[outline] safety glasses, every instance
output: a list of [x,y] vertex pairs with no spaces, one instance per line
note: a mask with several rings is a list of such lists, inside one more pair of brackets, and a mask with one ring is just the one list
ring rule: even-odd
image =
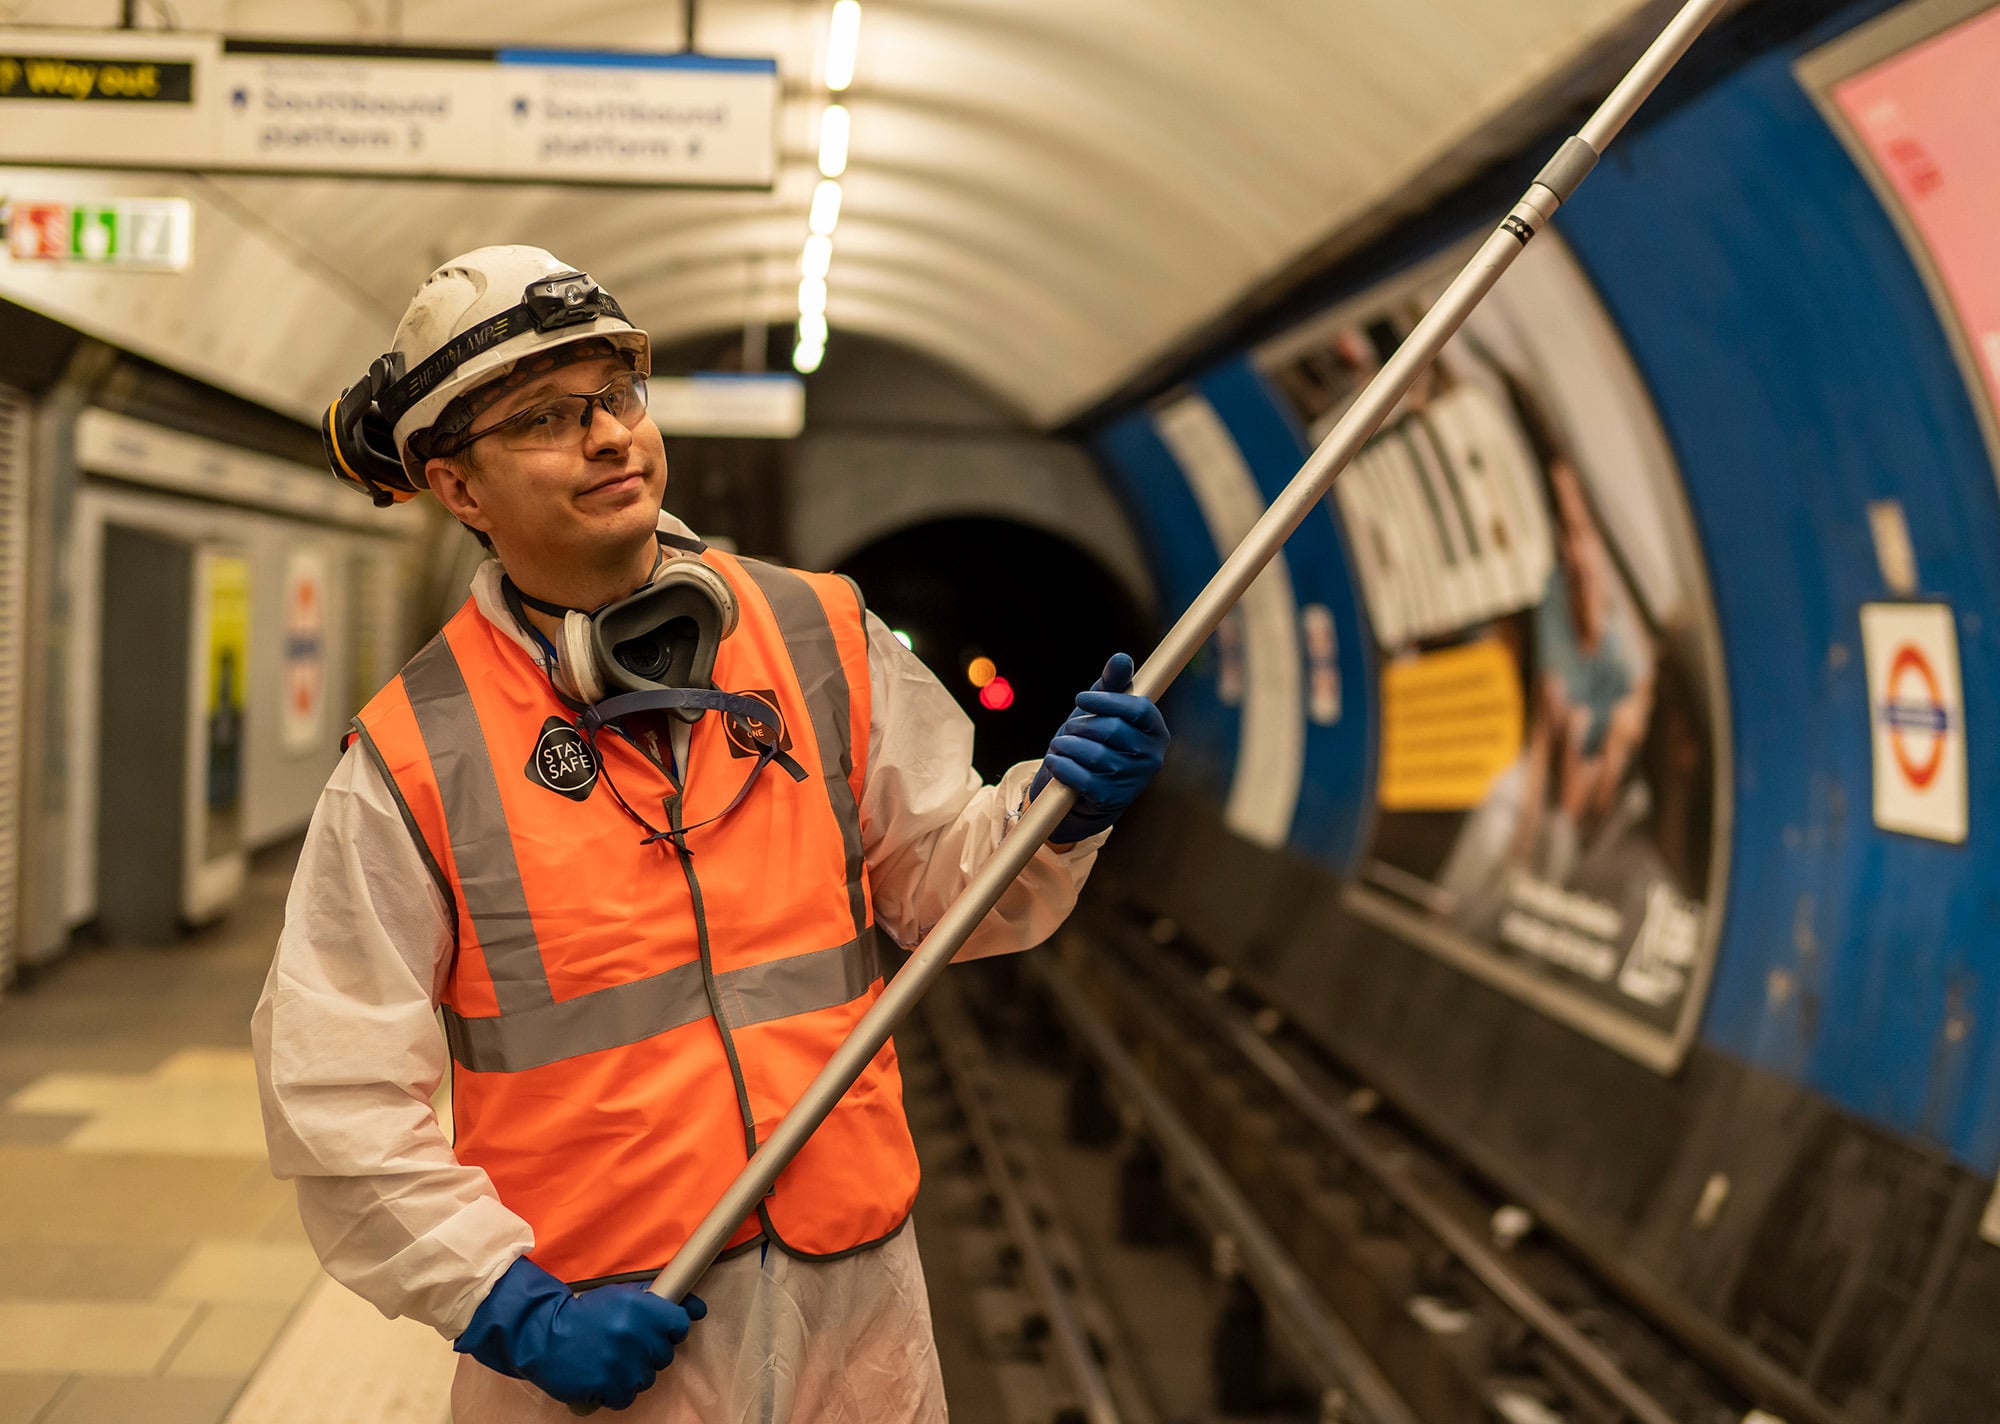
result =
[[505,449],[528,452],[579,447],[594,418],[595,411],[601,409],[629,431],[647,410],[648,392],[646,375],[627,371],[613,377],[606,385],[593,392],[567,394],[542,401],[479,431],[469,433],[444,453],[456,454],[482,438],[495,437]]

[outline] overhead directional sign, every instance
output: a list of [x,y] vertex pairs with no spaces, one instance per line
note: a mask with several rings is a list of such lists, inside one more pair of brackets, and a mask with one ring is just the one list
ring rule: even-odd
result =
[[454,49],[283,44],[187,34],[37,31],[0,37],[0,162],[553,183],[764,187],[774,180],[778,85],[775,59],[563,49]]

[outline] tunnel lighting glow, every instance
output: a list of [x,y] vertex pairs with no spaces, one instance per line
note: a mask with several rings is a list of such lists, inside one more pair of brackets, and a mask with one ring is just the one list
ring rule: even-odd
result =
[[974,688],[983,689],[993,681],[997,674],[997,668],[993,660],[984,656],[979,656],[972,659],[967,665],[966,676]]
[[810,345],[802,343],[795,347],[793,358],[794,369],[800,374],[812,374],[820,367],[825,351],[824,345]]
[[892,631],[892,636],[908,650],[915,651],[911,635],[905,631],[898,629]]
[[999,711],[1008,709],[1013,704],[1015,696],[1010,683],[1003,677],[996,676],[980,689],[979,698],[981,705],[989,710]]
[[827,303],[827,284],[824,279],[808,277],[801,280],[798,290],[798,306],[802,316],[821,315],[825,312]]
[[827,320],[823,313],[814,314],[801,314],[797,322],[797,341],[800,346],[816,345],[824,347],[830,334]]
[[832,179],[821,179],[814,192],[809,212],[809,227],[812,234],[830,237],[838,221],[842,202],[841,186]]
[[832,244],[830,237],[814,234],[807,239],[801,255],[800,269],[803,276],[824,279],[829,272],[832,252]]
[[847,165],[851,124],[849,112],[840,104],[830,104],[823,113],[820,130],[819,167],[824,177],[831,179],[840,177]]
[[848,88],[853,80],[861,10],[858,0],[837,0],[830,17],[825,73],[825,82],[828,89],[838,92]]

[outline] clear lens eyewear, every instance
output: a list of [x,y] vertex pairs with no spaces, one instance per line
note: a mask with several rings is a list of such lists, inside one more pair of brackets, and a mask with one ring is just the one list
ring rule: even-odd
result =
[[546,400],[504,419],[486,429],[470,433],[454,448],[458,451],[487,436],[498,436],[505,449],[524,451],[571,448],[580,444],[599,407],[629,430],[643,417],[648,405],[647,377],[635,372],[623,372],[595,392],[569,394]]

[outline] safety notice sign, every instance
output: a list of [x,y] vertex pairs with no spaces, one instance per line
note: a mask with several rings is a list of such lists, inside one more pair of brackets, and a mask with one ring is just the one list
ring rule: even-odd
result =
[[1966,840],[1968,816],[1966,735],[1953,612],[1947,604],[1870,604],[1860,610],[1867,675],[1873,755],[1874,820],[1882,829],[1953,843]]
[[296,753],[317,749],[327,741],[323,727],[326,684],[327,634],[327,565],[324,555],[315,549],[294,549],[287,558],[284,585],[284,647],[282,685],[282,740],[286,751]]

